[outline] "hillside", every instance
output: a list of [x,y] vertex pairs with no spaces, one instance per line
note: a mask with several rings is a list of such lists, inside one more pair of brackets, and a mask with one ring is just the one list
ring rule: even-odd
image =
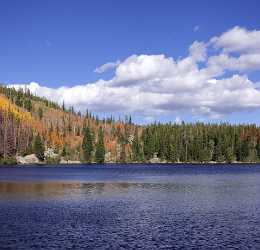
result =
[[84,114],[74,111],[74,107],[68,107],[64,104],[60,106],[46,99],[35,96],[27,90],[17,90],[1,86],[0,91],[0,159],[4,162],[14,162],[16,156],[35,154],[40,160],[49,163],[72,161],[89,162],[175,162],[260,162],[260,128],[255,125],[206,124],[202,123],[180,124],[171,123],[165,124],[156,123],[145,126],[137,126],[131,122],[131,116],[122,121],[117,121],[112,117],[105,119],[100,119],[87,110]]
[[17,153],[25,153],[27,149],[30,145],[32,141],[33,133],[32,127],[34,122],[32,117],[30,113],[23,111],[15,105],[10,102],[4,95],[0,94],[0,157],[6,160],[10,159]]
[[[88,111],[82,116],[80,112],[76,113],[72,107],[65,108],[65,105],[60,106],[43,98],[32,95],[28,90],[16,90],[2,86],[0,89],[0,111],[3,117],[13,117],[8,123],[15,124],[19,124],[18,126],[26,127],[31,136],[27,141],[26,147],[18,148],[8,154],[8,158],[17,154],[33,153],[32,145],[35,137],[39,135],[46,149],[48,148],[53,149],[55,153],[67,159],[84,161],[84,154],[82,144],[86,128],[91,131],[93,148],[92,155],[95,150],[95,146],[98,142],[98,130],[102,128],[104,144],[106,155],[105,154],[106,161],[129,161],[131,157],[131,144],[135,129],[138,129],[139,135],[142,129],[134,125],[129,121],[115,121],[113,117],[101,120]],[[6,120],[2,120],[1,135],[7,134],[7,128],[9,132],[10,126],[7,126]],[[14,134],[14,141],[18,138],[23,138],[24,135]],[[0,151],[0,157],[7,158],[6,154]],[[3,137],[2,142],[8,140]],[[6,142],[1,144],[6,144]]]

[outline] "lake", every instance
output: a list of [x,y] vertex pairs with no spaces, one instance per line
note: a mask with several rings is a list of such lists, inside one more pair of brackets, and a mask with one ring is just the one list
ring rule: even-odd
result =
[[260,249],[260,165],[159,165],[141,165],[137,164],[127,165],[86,165],[66,167],[0,167],[0,249],[7,249],[179,249]]

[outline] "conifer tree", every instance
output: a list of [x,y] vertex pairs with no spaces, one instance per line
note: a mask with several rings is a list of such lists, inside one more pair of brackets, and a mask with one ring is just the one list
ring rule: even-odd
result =
[[120,158],[120,162],[123,163],[127,162],[126,161],[126,147],[125,149],[126,146],[124,142],[121,146]]
[[98,133],[98,141],[96,147],[95,157],[95,161],[98,163],[104,163],[105,157],[105,153],[104,140],[104,136],[102,128],[100,126]]
[[232,148],[230,147],[229,146],[226,150],[226,154],[224,155],[226,155],[226,159],[227,163],[232,163],[234,161],[234,157]]
[[44,145],[39,134],[35,137],[33,149],[35,154],[40,161],[43,161],[44,159]]
[[257,140],[256,149],[257,159],[259,162],[260,158],[260,140],[259,139]]
[[93,149],[93,140],[91,131],[89,127],[86,127],[84,130],[84,135],[83,139],[82,146],[83,151],[84,159],[85,160],[90,163],[91,162],[91,158]]
[[178,162],[178,152],[175,144],[171,144],[168,149],[167,155],[167,159],[171,161],[172,162]]
[[62,105],[62,110],[65,111],[65,104],[64,99]]
[[135,130],[134,139],[132,145],[133,160],[136,161],[140,161],[141,159],[141,146],[139,142],[138,133],[138,129],[136,126]]
[[40,121],[42,119],[43,115],[43,109],[40,107],[38,110],[38,114]]

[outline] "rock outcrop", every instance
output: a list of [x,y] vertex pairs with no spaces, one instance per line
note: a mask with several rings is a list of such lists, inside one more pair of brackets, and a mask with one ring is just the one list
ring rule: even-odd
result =
[[17,156],[16,159],[17,163],[20,164],[38,164],[40,162],[36,155],[34,154],[30,154],[32,155],[27,155],[23,157],[21,156]]

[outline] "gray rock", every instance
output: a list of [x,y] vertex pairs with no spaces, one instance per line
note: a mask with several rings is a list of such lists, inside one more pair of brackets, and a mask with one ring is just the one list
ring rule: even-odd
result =
[[17,156],[16,159],[18,164],[38,164],[39,162],[39,160],[35,154],[30,154],[32,155],[27,155],[23,157],[21,156]]

